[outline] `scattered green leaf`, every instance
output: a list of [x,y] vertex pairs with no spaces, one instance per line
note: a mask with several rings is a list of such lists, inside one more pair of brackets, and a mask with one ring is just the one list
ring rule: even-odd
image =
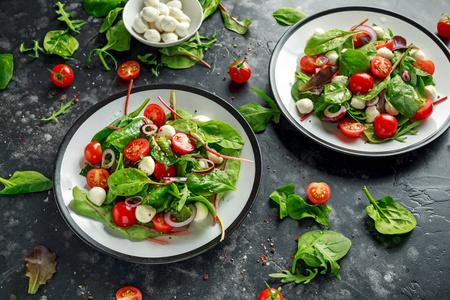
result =
[[274,18],[276,19],[279,24],[286,26],[291,26],[295,24],[307,16],[306,15],[303,11],[294,8],[288,7],[280,7],[278,10],[273,13]]
[[36,294],[40,285],[46,284],[48,280],[52,278],[54,273],[56,273],[56,254],[52,252],[44,246],[36,246],[32,253],[24,258],[27,262],[27,269],[26,276],[29,277],[29,283],[28,294]]

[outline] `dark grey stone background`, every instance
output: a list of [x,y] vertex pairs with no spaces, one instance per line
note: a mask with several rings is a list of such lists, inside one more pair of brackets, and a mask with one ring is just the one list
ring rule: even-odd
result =
[[[291,283],[282,286],[282,293],[286,299],[442,299],[449,298],[450,226],[450,142],[448,132],[424,147],[406,154],[388,158],[359,158],[345,155],[323,148],[296,131],[283,117],[279,124],[270,123],[266,131],[257,135],[263,154],[263,171],[262,182],[255,205],[240,227],[224,241],[209,251],[192,259],[167,265],[137,265],[109,257],[88,246],[71,231],[60,215],[52,192],[0,197],[0,294],[2,299],[87,299],[90,294],[95,299],[113,299],[120,286],[131,285],[140,288],[146,299],[255,299],[265,287],[264,280],[274,287],[281,285],[267,274],[290,268],[297,246],[295,238],[307,231],[321,228],[311,221],[277,220],[278,209],[269,199],[270,192],[284,184],[295,183],[298,194],[305,198],[305,189],[311,181],[325,181],[332,187],[332,197],[329,203],[333,210],[329,217],[332,229],[352,239],[352,246],[347,256],[340,261],[342,281],[330,274],[319,276],[307,285]],[[70,126],[90,107],[110,95],[127,88],[127,83],[118,79],[114,71],[106,72],[96,58],[90,68],[85,67],[89,51],[105,44],[105,34],[97,34],[103,19],[90,17],[82,8],[81,0],[68,3],[64,9],[87,22],[77,37],[80,47],[68,64],[75,70],[76,78],[68,88],[57,88],[50,82],[48,68],[65,61],[59,57],[41,55],[37,60],[19,52],[19,46],[24,41],[28,47],[34,38],[42,42],[46,31],[63,28],[55,13],[55,1],[0,0],[0,53],[13,53],[15,67],[14,76],[6,89],[0,92],[0,177],[7,177],[17,170],[36,170],[51,178],[57,149]],[[280,36],[289,28],[277,24],[271,14],[281,6],[297,7],[310,15],[325,9],[347,5],[366,5],[392,10],[413,19],[433,32],[443,12],[450,12],[448,0],[414,1],[331,1],[319,0],[249,1],[223,0],[225,7],[239,19],[248,18],[254,21],[245,37],[225,29],[218,12],[205,21],[199,32],[209,35],[216,34],[218,41],[205,55],[205,60],[213,66],[210,70],[199,64],[188,70],[162,69],[157,79],[144,66],[135,86],[153,83],[178,83],[198,87],[215,93],[237,107],[250,102],[264,103],[249,87],[255,87],[271,94],[267,73],[271,52]],[[373,233],[373,224],[364,212],[368,202],[362,191],[364,185],[371,186],[372,195],[377,199],[389,194],[417,217],[418,225],[411,233],[399,238],[384,239]],[[41,243],[57,254],[57,274],[34,296],[27,295],[28,281],[23,257]],[[247,54],[253,73],[249,82],[243,85],[232,84],[226,71],[231,60],[227,55],[227,50],[237,56]],[[40,119],[59,107],[61,97],[66,102],[76,94],[80,101],[71,107],[71,113],[60,117],[60,123],[43,124]],[[132,51],[114,54],[120,63],[154,51],[132,39]],[[267,254],[267,264],[263,265],[260,258]],[[273,241],[274,254],[268,240]]]

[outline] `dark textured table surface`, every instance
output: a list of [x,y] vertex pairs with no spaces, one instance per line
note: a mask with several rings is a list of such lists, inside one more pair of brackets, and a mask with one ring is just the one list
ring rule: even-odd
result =
[[[449,296],[450,229],[450,141],[448,132],[429,144],[415,151],[389,158],[359,158],[345,155],[323,148],[298,132],[283,117],[279,124],[270,123],[265,132],[257,134],[263,156],[263,177],[256,202],[240,227],[217,246],[198,256],[181,262],[165,265],[137,265],[109,257],[88,246],[71,231],[59,213],[52,191],[0,197],[0,294],[2,299],[96,299],[114,299],[115,292],[124,285],[137,286],[147,299],[255,299],[265,287],[264,280],[275,288],[281,284],[267,275],[290,267],[297,248],[296,237],[310,230],[323,228],[311,221],[278,220],[278,209],[269,199],[270,192],[284,184],[295,183],[298,194],[305,197],[306,186],[312,181],[325,181],[332,187],[332,198],[329,203],[333,210],[329,217],[332,229],[347,236],[352,242],[351,251],[340,261],[342,281],[329,274],[319,276],[307,285],[291,283],[282,285],[282,293],[286,299],[445,299]],[[81,0],[68,3],[65,9],[86,22],[77,38],[81,45],[71,60],[66,61],[76,73],[75,81],[67,88],[56,88],[50,81],[47,69],[65,61],[59,57],[41,55],[37,60],[19,52],[21,42],[30,45],[33,38],[42,42],[46,31],[62,28],[55,13],[55,1],[0,0],[0,53],[12,53],[14,57],[14,75],[7,88],[0,91],[0,176],[6,178],[17,170],[36,170],[51,178],[54,170],[55,156],[62,139],[73,123],[90,107],[112,94],[126,89],[128,84],[118,79],[114,71],[106,72],[97,59],[88,69],[85,62],[91,50],[105,44],[105,36],[98,33],[102,19],[89,16],[82,7]],[[310,15],[325,9],[347,5],[366,5],[389,9],[413,19],[431,31],[436,33],[436,24],[443,12],[450,12],[448,0],[414,1],[270,1],[226,1],[222,3],[239,19],[248,18],[253,21],[247,34],[242,36],[226,30],[218,12],[204,22],[199,33],[209,35],[216,34],[218,41],[204,56],[211,70],[199,64],[188,70],[162,69],[157,79],[146,67],[135,82],[136,86],[154,83],[178,83],[197,87],[213,92],[236,107],[252,102],[264,103],[249,87],[255,87],[271,94],[267,73],[270,57],[278,39],[289,28],[278,25],[271,14],[281,6],[297,7]],[[361,190],[364,185],[371,186],[374,198],[390,195],[414,214],[419,224],[410,234],[392,239],[382,238],[375,234],[365,211],[368,202]],[[33,296],[27,294],[28,280],[23,256],[29,254],[36,245],[44,245],[57,254],[57,274]],[[232,84],[227,73],[230,62],[227,52],[247,57],[253,72],[252,78],[244,85]],[[43,123],[40,119],[59,107],[61,97],[65,103],[75,95],[80,100],[71,107],[71,113],[61,116],[58,123]],[[119,63],[154,51],[132,39],[131,51],[116,54]],[[267,264],[262,264],[261,256],[266,256]]]

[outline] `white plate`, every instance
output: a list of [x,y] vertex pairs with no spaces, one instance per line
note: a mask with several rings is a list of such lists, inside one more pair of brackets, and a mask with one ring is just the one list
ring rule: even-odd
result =
[[[221,230],[219,225],[213,226],[211,217],[203,222],[191,224],[189,233],[184,235],[158,238],[169,242],[166,246],[144,240],[129,239],[120,232],[111,228],[105,223],[91,219],[76,213],[71,203],[73,199],[72,190],[76,185],[85,191],[89,190],[85,178],[79,175],[80,170],[84,167],[84,149],[94,134],[109,124],[118,117],[123,115],[125,106],[126,90],[106,99],[92,107],[77,120],[65,137],[58,152],[54,174],[54,188],[58,207],[63,217],[74,232],[82,239],[90,245],[99,250],[115,257],[132,262],[152,264],[174,262],[197,255],[207,250],[219,242]],[[241,157],[253,160],[255,164],[242,162],[238,181],[235,186],[237,190],[226,195],[225,199],[219,203],[218,212],[225,226],[227,236],[238,226],[248,213],[256,197],[261,177],[261,154],[255,135],[246,121],[230,104],[218,97],[206,91],[181,85],[171,84],[160,84],[134,88],[130,97],[129,112],[139,107],[146,98],[150,97],[150,103],[160,103],[156,97],[160,96],[168,101],[170,89],[175,91],[178,109],[183,109],[195,114],[208,115],[211,119],[223,121],[234,127],[244,137],[245,145],[241,153]]]
[[416,128],[420,131],[415,135],[407,135],[405,142],[391,141],[380,144],[368,144],[361,138],[349,138],[343,135],[334,122],[320,121],[314,114],[301,122],[301,116],[296,109],[294,100],[291,95],[291,88],[295,81],[295,71],[299,69],[299,62],[304,53],[304,49],[315,28],[321,28],[325,30],[338,29],[348,29],[369,17],[368,25],[375,23],[385,29],[390,28],[394,34],[403,36],[409,43],[413,43],[424,51],[426,58],[435,62],[436,70],[433,76],[437,91],[440,96],[450,96],[450,84],[448,84],[448,77],[450,73],[450,53],[447,47],[432,33],[416,22],[391,11],[367,7],[342,7],[321,12],[304,19],[287,31],[278,42],[270,62],[269,71],[270,84],[275,97],[284,115],[299,131],[322,145],[337,151],[358,156],[388,156],[407,152],[425,145],[444,133],[450,125],[450,100],[439,103],[430,117]]

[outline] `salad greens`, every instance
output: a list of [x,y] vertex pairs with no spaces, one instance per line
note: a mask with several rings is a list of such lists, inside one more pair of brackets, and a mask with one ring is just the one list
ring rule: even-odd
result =
[[13,61],[13,55],[9,53],[4,53],[6,54],[0,54],[0,89],[5,89],[9,82],[12,77],[13,73],[14,66]]
[[59,122],[57,118],[59,115],[71,113],[70,112],[68,109],[72,104],[75,98],[74,98],[65,104],[61,103],[60,109],[56,112],[57,111],[53,111],[51,116],[47,118],[43,118],[40,120],[45,121],[50,121],[54,120],[57,124]]
[[27,256],[24,257],[25,261],[27,261],[27,269],[26,276],[29,277],[29,283],[28,294],[36,294],[40,286],[41,285],[46,284],[47,281],[51,279],[56,272],[56,254],[52,252],[44,246],[36,246],[32,252]]
[[83,0],[83,7],[86,11],[89,14],[95,17],[102,17],[108,15],[109,12],[119,6],[121,2],[125,2],[127,1],[119,0]]
[[200,4],[202,5],[203,11],[203,20],[204,20],[214,13],[217,9],[218,8],[221,1],[222,0],[199,0]]
[[74,32],[79,33],[78,28],[79,28],[85,24],[86,23],[82,20],[73,20],[69,19],[73,16],[73,13],[66,13],[64,9],[65,4],[60,3],[62,2],[57,2],[56,4],[58,8],[56,11],[57,14],[62,15],[57,19],[64,22],[65,22],[70,30]]
[[4,194],[6,195],[28,193],[38,192],[50,190],[53,186],[52,181],[40,173],[35,171],[16,171],[11,178],[7,179],[0,178],[0,182],[6,187],[4,189],[0,190],[0,194]]
[[295,24],[301,20],[306,17],[306,14],[300,10],[294,8],[288,7],[280,7],[278,10],[273,13],[274,18],[276,19],[278,23],[284,26],[291,26]]
[[102,33],[106,31],[113,25],[119,14],[120,13],[121,13],[123,9],[122,7],[118,7],[110,11],[109,12],[102,24],[101,28],[100,28],[99,32]]
[[244,34],[247,32],[248,28],[252,22],[249,19],[245,18],[244,20],[240,21],[238,20],[229,13],[220,2],[219,6],[222,18],[225,26],[228,30],[233,31],[239,34]]

